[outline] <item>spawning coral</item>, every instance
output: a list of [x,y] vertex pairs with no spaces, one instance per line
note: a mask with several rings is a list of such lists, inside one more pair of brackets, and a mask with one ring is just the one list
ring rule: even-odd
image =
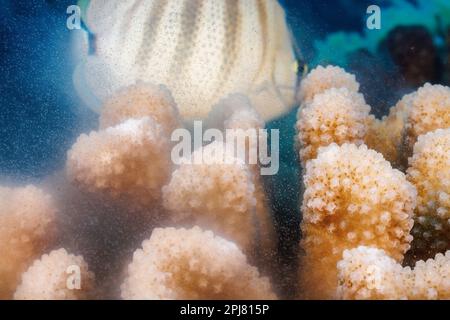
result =
[[360,245],[369,245],[383,249],[397,261],[402,261],[404,253],[409,249],[412,238],[409,233],[413,225],[412,217],[416,196],[416,190],[406,179],[404,174],[394,168],[377,152],[369,149],[364,145],[344,144],[340,146],[333,144],[320,150],[317,158],[307,163],[304,178],[305,188],[302,207],[303,219],[301,226],[303,235],[301,246],[305,253],[301,259],[300,278],[300,293],[307,298],[335,298],[337,279],[336,263],[340,260],[343,251]]
[[41,255],[42,251],[50,244],[56,233],[56,208],[51,197],[42,190],[32,185],[19,188],[0,187],[0,251],[2,256],[0,260],[0,298],[3,299],[11,298],[17,285],[20,280],[20,276],[34,259]]
[[164,130],[150,117],[139,119],[130,119],[116,126],[98,132],[94,131],[87,135],[81,135],[68,153],[66,169],[69,178],[79,186],[93,192],[102,192],[116,198],[124,198],[129,201],[130,206],[146,206],[160,197],[161,188],[168,179],[171,171],[170,150],[170,144]]
[[155,229],[152,234],[151,238],[143,242],[142,249],[138,249],[133,256],[133,260],[128,267],[127,275],[122,285],[122,298],[127,299],[277,299],[267,278],[261,276],[256,268],[248,264],[246,257],[234,243],[214,235],[212,231],[204,231],[197,227],[190,229],[177,229],[173,228]]
[[425,261],[418,261],[412,270],[410,267],[404,267],[391,257],[382,249],[361,246],[351,250],[345,250],[343,254],[343,259],[338,263],[337,267],[339,271],[339,286],[337,290],[337,296],[342,299],[385,299],[389,300],[410,299],[450,299],[450,250],[444,254],[439,253],[432,259]]
[[311,101],[301,106],[298,112],[296,125],[298,133],[297,139],[300,146],[300,156],[303,167],[308,160],[316,158],[318,149],[331,143],[341,144],[346,143],[353,143],[359,145],[363,143],[367,129],[367,125],[369,118],[370,106],[367,105],[362,94],[343,88],[332,88],[315,95]]
[[[77,256],[70,254],[64,249],[59,249],[44,255],[39,259],[33,262],[29,269],[22,275],[22,280],[14,295],[14,299],[19,300],[72,300],[87,299],[92,294],[94,275],[90,272],[87,264],[84,260],[82,256]],[[75,278],[70,279],[71,276]]]
[[409,167],[407,171],[407,178],[417,189],[418,194],[417,201],[417,205],[414,215],[415,224],[412,233],[414,240],[412,244],[412,253],[422,258],[433,257],[436,253],[443,252],[450,249],[450,139],[450,128],[448,129],[440,129],[426,134],[419,137],[417,142],[414,146],[414,151],[413,155],[409,160]]

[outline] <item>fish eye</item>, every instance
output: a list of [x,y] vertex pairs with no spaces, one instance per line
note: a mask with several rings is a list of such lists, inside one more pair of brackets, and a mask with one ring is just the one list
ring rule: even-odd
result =
[[308,65],[301,59],[297,59],[297,60],[295,63],[296,80],[296,88],[298,88],[303,77],[305,77],[308,72]]
[[299,59],[297,61],[297,75],[300,76],[304,76],[308,71],[308,66],[303,60]]

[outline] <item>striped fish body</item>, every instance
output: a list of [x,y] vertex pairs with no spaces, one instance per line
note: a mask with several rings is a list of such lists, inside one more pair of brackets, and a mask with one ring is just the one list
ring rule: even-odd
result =
[[290,36],[286,23],[284,11],[276,0],[90,0],[86,15],[86,24],[96,39],[96,55],[86,57],[83,72],[84,81],[101,101],[119,88],[132,84],[139,80],[166,85],[171,91],[185,120],[201,119],[206,117],[212,106],[230,93],[241,93],[247,95],[264,119],[272,119],[289,110],[294,104],[297,75],[293,67],[296,61]]

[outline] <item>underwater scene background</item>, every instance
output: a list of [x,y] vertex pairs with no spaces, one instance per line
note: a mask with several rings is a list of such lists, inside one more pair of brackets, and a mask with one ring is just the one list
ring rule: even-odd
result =
[[[25,1],[0,0],[0,70],[2,77],[0,84],[0,184],[22,185],[41,182],[52,183],[57,173],[64,170],[68,152],[81,134],[97,129],[99,115],[87,107],[74,88],[73,75],[77,62],[74,56],[73,33],[82,33],[86,30],[69,30],[66,25],[68,15],[65,10],[76,1],[67,0]],[[296,45],[299,50],[302,67],[298,77],[305,77],[307,72],[320,65],[336,65],[355,75],[367,104],[371,106],[371,113],[378,118],[388,115],[389,109],[405,95],[413,92],[427,83],[450,85],[450,2],[443,0],[328,0],[280,0]],[[304,173],[296,146],[297,103],[289,112],[266,123],[266,129],[280,129],[280,171],[275,175],[261,178],[275,224],[278,242],[276,261],[279,267],[276,284],[280,298],[297,298],[298,247],[301,235],[299,226],[302,218],[300,211],[301,198],[304,188],[301,177]],[[110,218],[100,222],[98,216],[93,218],[78,236],[82,238],[84,233],[96,238],[87,255],[91,254],[95,273],[107,283],[111,276],[108,267],[95,265],[100,261],[113,261],[115,253],[112,249],[95,255],[95,251],[105,247],[117,248],[130,231],[122,228],[123,221]],[[381,7],[382,25],[380,30],[369,30],[366,24],[370,13],[365,12],[371,4]],[[102,225],[106,231],[101,235],[92,235],[97,225]],[[137,248],[144,237],[136,236],[132,242]],[[134,233],[148,235],[147,231],[132,227]],[[101,297],[117,297],[116,293],[101,293]],[[60,243],[70,243],[79,240],[75,237],[69,241],[65,239]],[[121,266],[113,266],[116,275]],[[101,289],[107,292],[112,284]],[[105,211],[117,209],[104,208]]]
[[[4,79],[1,84],[2,109],[1,122],[2,138],[0,165],[2,176],[33,178],[44,176],[62,164],[65,152],[80,132],[94,124],[94,119],[86,120],[84,109],[79,107],[72,81],[73,64],[70,58],[71,42],[71,31],[66,28],[66,9],[74,1],[40,1],[22,2],[1,0],[1,41],[1,67]],[[282,3],[286,9],[289,22],[305,60],[312,69],[313,65],[332,63],[357,71],[368,100],[377,115],[386,113],[387,109],[404,92],[420,86],[424,81],[445,82],[448,77],[446,70],[446,24],[450,18],[444,1],[420,1],[421,9],[415,1],[396,1],[324,1],[283,0]],[[390,26],[383,27],[383,32],[404,25],[417,25],[426,29],[412,30],[407,34],[414,44],[424,46],[426,57],[423,62],[411,54],[409,65],[420,69],[414,79],[405,79],[387,48],[377,37],[369,37],[365,44],[361,39],[350,38],[352,34],[370,34],[366,28],[366,8],[373,3],[379,5],[390,14],[382,21]],[[386,90],[385,79],[398,83],[398,90]],[[439,14],[436,18],[430,8],[437,6]],[[439,22],[440,26],[436,28],[432,20]],[[379,44],[381,49],[373,51]]]

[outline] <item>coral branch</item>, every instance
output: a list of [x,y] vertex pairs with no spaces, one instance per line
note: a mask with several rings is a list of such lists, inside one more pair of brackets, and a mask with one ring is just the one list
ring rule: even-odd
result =
[[64,249],[59,249],[44,255],[33,263],[29,269],[22,275],[22,282],[18,287],[14,295],[14,299],[19,300],[73,300],[86,299],[92,294],[94,275],[89,271],[88,266],[82,256],[77,256],[70,254]]
[[364,145],[358,147],[349,143],[339,146],[334,144],[319,150],[318,158],[307,162],[304,180],[306,188],[302,203],[303,220],[301,226],[303,237],[301,244],[305,254],[301,262],[300,274],[301,280],[300,289],[306,298],[334,298],[337,284],[337,276],[336,263],[341,259],[343,250],[362,245],[374,246],[383,249],[397,261],[402,261],[404,253],[409,249],[412,238],[409,233],[413,225],[412,215],[415,203],[416,191],[401,172],[392,168],[382,155],[368,148]]
[[88,135],[81,135],[68,153],[67,168],[67,173],[70,179],[80,186],[92,192],[103,192],[113,197],[120,197],[129,200],[130,206],[144,206],[149,204],[160,197],[161,188],[168,179],[171,171],[170,152],[170,144],[164,130],[151,118],[131,119],[116,126],[97,132],[92,132]]
[[11,298],[14,291],[20,279],[20,276],[34,259],[41,255],[41,253],[52,240],[56,232],[55,226],[56,210],[54,203],[50,196],[34,186],[31,185],[23,188],[14,188],[0,187],[0,250],[1,254],[0,263],[0,299]]
[[420,135],[439,129],[450,128],[450,88],[439,85],[432,85],[427,83],[417,91],[412,100],[405,129],[404,143],[408,149],[407,155],[410,156],[412,153],[414,145]]
[[384,250],[362,246],[355,249],[344,251],[342,260],[338,263],[339,277],[339,287],[337,291],[338,298],[346,299],[450,299],[450,250],[444,254],[437,254],[434,259],[430,259],[425,262],[421,261],[417,262],[413,270],[408,267],[404,268],[395,260],[388,256]]
[[216,236],[210,231],[202,231],[198,226],[188,230],[170,228],[154,230],[150,239],[143,242],[142,249],[137,250],[134,254],[132,263],[128,266],[128,274],[122,286],[122,298],[127,299],[276,299],[268,279],[260,276],[258,270],[248,264],[245,256],[235,244],[224,239]]
[[423,259],[433,257],[436,253],[443,252],[450,249],[450,128],[448,129],[441,129],[419,136],[418,140],[414,147],[414,153],[410,160],[410,166],[407,171],[407,179],[416,187],[418,192],[417,205],[414,216],[415,223],[413,231],[414,240],[412,244],[412,248],[413,254]]
[[169,90],[163,85],[158,86],[138,81],[136,84],[122,89],[117,92],[104,103],[100,117],[100,129],[105,129],[109,127],[115,126],[129,119],[137,119],[145,117],[151,117],[164,129],[167,135],[170,135],[173,130],[181,125],[180,123],[177,106]]
[[332,88],[346,88],[350,91],[354,92],[358,92],[360,86],[354,75],[348,73],[343,69],[339,67],[329,65],[325,67],[319,66],[311,71],[306,78],[302,80],[298,94],[298,100],[304,103],[309,102],[313,99],[315,95]]
[[[163,189],[163,204],[171,213],[172,218],[179,223],[197,224],[213,231],[238,243],[241,249],[248,253],[252,253],[256,244],[258,231],[256,211],[257,207],[256,178],[253,171],[245,164],[243,160],[234,156],[234,151],[228,149],[223,142],[214,142],[207,146],[195,151],[188,162],[179,166],[173,173],[171,180]],[[203,156],[203,162],[198,164],[193,161]],[[269,235],[261,234],[261,239]]]
[[300,158],[304,167],[308,160],[314,159],[317,155],[317,150],[321,147],[334,143],[340,145],[344,143],[353,143],[358,145],[362,144],[367,130],[367,124],[369,120],[370,107],[365,102],[363,95],[349,90],[345,88],[336,89],[332,88],[316,95],[309,103],[305,103],[299,110],[297,117],[298,142],[300,145]]

